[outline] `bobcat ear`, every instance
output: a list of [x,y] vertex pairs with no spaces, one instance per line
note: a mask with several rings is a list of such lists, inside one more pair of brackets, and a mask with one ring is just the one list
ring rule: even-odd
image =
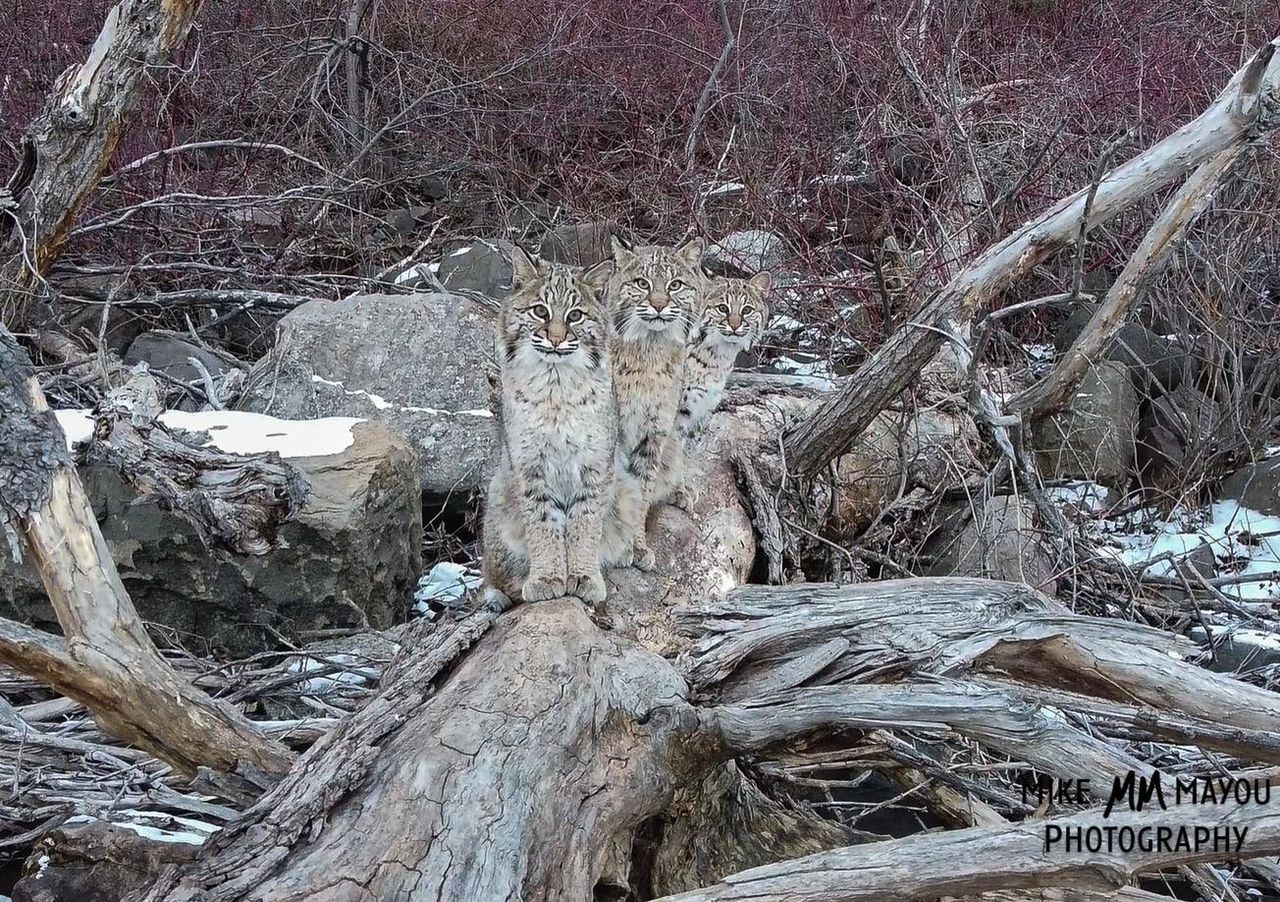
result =
[[610,236],[610,245],[613,259],[619,263],[623,263],[628,261],[634,257],[634,253],[615,234]]
[[766,271],[757,274],[749,279],[747,284],[753,290],[763,295],[767,294],[772,288],[772,277],[770,273]]
[[582,280],[587,286],[597,291],[603,291],[615,270],[614,260],[608,259],[592,266],[583,273]]
[[700,265],[705,246],[704,241],[699,237],[695,237],[685,244],[678,248],[676,253],[685,263],[691,267],[696,267]]
[[522,247],[512,244],[510,254],[513,270],[513,285],[519,285],[526,284],[537,279],[538,275],[538,268],[536,263]]

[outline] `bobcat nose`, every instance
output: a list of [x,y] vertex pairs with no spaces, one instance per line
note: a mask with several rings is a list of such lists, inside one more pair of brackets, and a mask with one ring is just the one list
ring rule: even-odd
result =
[[668,305],[670,301],[669,297],[663,296],[653,296],[650,300],[650,306],[657,312],[662,312]]
[[735,331],[741,328],[743,321],[741,314],[731,313],[728,317],[727,321],[730,328]]
[[548,341],[552,347],[558,347],[563,344],[567,336],[564,334],[558,334],[552,331],[547,331],[546,336]]

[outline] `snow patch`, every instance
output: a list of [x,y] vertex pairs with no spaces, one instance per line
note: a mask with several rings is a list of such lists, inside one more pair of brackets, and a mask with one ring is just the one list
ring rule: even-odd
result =
[[295,674],[304,674],[329,669],[337,665],[351,668],[307,678],[298,684],[304,692],[318,694],[328,692],[341,685],[354,686],[362,686],[375,682],[380,676],[378,671],[370,668],[358,666],[362,660],[353,655],[341,653],[323,655],[323,659],[307,656],[293,658],[286,662],[286,671]]
[[1280,598],[1280,517],[1270,516],[1242,507],[1237,500],[1224,500],[1194,511],[1176,510],[1167,517],[1161,517],[1148,510],[1137,511],[1125,517],[1097,522],[1104,544],[1098,549],[1131,567],[1141,567],[1146,573],[1156,576],[1175,576],[1174,562],[1205,548],[1215,557],[1217,574],[1236,577],[1258,577],[1219,587],[1224,594],[1245,601],[1273,601]]
[[[214,446],[227,453],[246,454],[274,452],[285,458],[300,458],[340,454],[354,443],[353,427],[365,420],[351,417],[333,417],[310,420],[283,420],[268,415],[243,411],[212,411],[192,412],[172,410],[161,413],[159,421],[170,428],[206,433]],[[69,451],[76,441],[87,440],[93,431],[93,419],[90,411],[81,409],[55,410],[55,415],[66,436]]]
[[435,416],[459,416],[492,417],[492,412],[486,409],[471,409],[455,411],[426,407],[422,407],[407,405],[394,405],[378,394],[361,389],[346,389],[341,381],[332,380],[313,374],[311,378],[313,383],[328,385],[339,388],[345,394],[353,397],[358,396],[366,398],[373,407],[378,410],[396,409],[405,412],[422,413]]

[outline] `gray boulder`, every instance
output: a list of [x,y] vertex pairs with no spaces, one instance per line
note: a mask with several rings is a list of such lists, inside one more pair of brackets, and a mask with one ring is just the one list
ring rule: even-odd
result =
[[1280,516],[1280,456],[1245,466],[1226,479],[1217,494],[1218,500],[1237,500],[1242,507],[1270,516]]
[[742,277],[753,275],[759,272],[779,268],[785,263],[790,255],[790,250],[785,240],[773,232],[754,229],[732,232],[708,248],[704,254],[703,263],[708,270],[719,275]]
[[[246,366],[228,354],[197,345],[175,333],[163,330],[152,330],[139,335],[133,340],[123,358],[125,364],[131,366],[144,361],[150,370],[184,383],[200,382],[202,375],[189,361],[193,358],[203,365],[213,379],[218,380],[234,369],[247,370]],[[200,404],[183,392],[182,409],[199,410]]]
[[300,306],[280,319],[277,351],[259,363],[250,381],[255,385],[247,404],[253,410],[297,420],[328,416],[355,416],[380,421],[412,441],[418,453],[422,491],[442,498],[478,489],[494,439],[488,376],[491,366],[493,326],[474,303],[454,294],[430,293],[410,295],[364,295],[333,302],[314,301]]
[[1127,486],[1134,464],[1136,429],[1139,418],[1138,398],[1127,367],[1120,362],[1105,360],[1091,366],[1066,410],[1039,422],[1034,429],[1034,445],[1040,470],[1048,478],[1088,479],[1121,491]]
[[[111,469],[94,464],[79,471],[96,517],[124,583],[144,620],[185,646],[201,652],[203,645],[241,656],[277,646],[281,635],[297,642],[304,631],[337,628],[386,628],[406,618],[421,567],[420,542],[422,515],[415,454],[407,442],[379,424],[364,422],[351,427],[352,443],[344,450],[330,455],[287,458],[310,483],[310,496],[296,518],[280,528],[280,546],[262,556],[241,555],[203,545],[190,524],[137,495]],[[28,561],[14,564],[5,550],[0,556],[0,615],[49,629],[56,629],[56,618]]]
[[608,222],[589,222],[587,223],[562,225],[548,232],[543,238],[538,249],[538,255],[547,261],[581,267],[592,266],[611,257],[610,237],[616,233],[616,225]]
[[1036,525],[1033,506],[1027,501],[1010,496],[997,496],[989,499],[976,518],[969,506],[958,506],[944,518],[942,527],[925,549],[934,559],[927,573],[934,576],[959,576],[996,579],[1024,583],[1051,595],[1056,591],[1056,568],[1048,547],[1042,539]]
[[[1122,326],[1115,338],[1102,353],[1102,359],[1117,361],[1128,367],[1135,386],[1143,393],[1156,397],[1175,390],[1184,382],[1189,374],[1186,370],[1193,356],[1177,342],[1157,334],[1139,322],[1129,322]],[[1071,314],[1054,336],[1054,343],[1059,352],[1065,351],[1082,332],[1095,311],[1093,305],[1082,305]]]
[[492,243],[478,240],[454,249],[442,258],[436,275],[443,287],[451,292],[480,296],[496,300],[505,297],[512,283],[513,272],[508,253]]

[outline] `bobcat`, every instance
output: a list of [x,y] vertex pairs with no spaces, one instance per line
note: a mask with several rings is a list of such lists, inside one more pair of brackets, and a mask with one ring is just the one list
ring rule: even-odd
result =
[[695,499],[691,486],[684,478],[687,459],[721,400],[726,382],[738,354],[751,348],[761,338],[769,316],[767,297],[772,285],[769,273],[760,273],[750,279],[714,278],[705,299],[704,313],[690,336],[683,377],[683,389],[676,417],[675,433],[664,449],[656,500],[667,500],[687,510]]
[[612,343],[612,369],[619,414],[616,507],[605,532],[606,562],[612,565],[634,564],[641,569],[652,569],[655,560],[646,543],[645,524],[654,493],[662,451],[674,429],[688,334],[700,314],[705,280],[698,269],[704,244],[696,238],[677,249],[646,245],[630,249],[613,239],[615,270],[608,284],[607,295],[617,331]]
[[500,371],[500,400],[497,413],[497,465],[489,487],[483,530],[485,583],[510,599],[541,600],[572,594],[591,606],[603,600],[607,591],[600,571],[600,549],[603,520],[611,502],[617,435],[617,411],[612,385],[609,344],[613,325],[602,295],[613,266],[608,261],[582,273],[565,265],[533,261],[522,249],[513,249],[514,286],[502,309],[496,345]]

